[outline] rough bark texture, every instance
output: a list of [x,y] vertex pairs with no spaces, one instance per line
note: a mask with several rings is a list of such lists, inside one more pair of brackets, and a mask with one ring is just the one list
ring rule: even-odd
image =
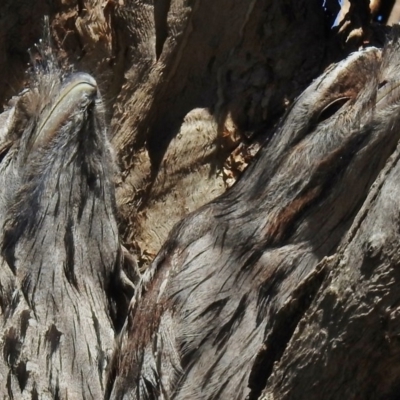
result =
[[[111,125],[111,142],[117,150],[121,172],[117,192],[118,209],[120,213],[120,231],[128,248],[139,254],[141,264],[147,265],[160,248],[172,226],[181,218],[224,191],[227,178],[222,172],[224,163],[233,149],[246,138],[242,153],[247,154],[248,142],[262,142],[271,134],[278,119],[289,104],[301,91],[340,51],[331,44],[329,27],[334,19],[325,13],[319,1],[306,2],[244,1],[164,1],[150,2],[132,1],[124,2],[92,1],[77,3],[73,1],[43,8],[53,14],[52,25],[55,47],[59,49],[59,58],[96,77],[104,96]],[[31,47],[39,38],[41,20],[38,16],[35,28],[31,27]],[[178,198],[179,205],[168,213],[163,212],[164,206]],[[336,52],[328,53],[330,47],[334,47]]]
[[[78,0],[51,1],[5,0],[0,7],[0,99],[4,102],[27,86],[31,89],[14,98],[0,117],[0,214],[2,250],[0,281],[1,332],[0,393],[4,398],[221,399],[287,399],[300,398],[397,399],[399,362],[397,310],[398,195],[399,83],[400,45],[397,31],[384,51],[371,47],[327,68],[363,45],[382,45],[390,29],[370,24],[380,13],[382,2],[375,2],[371,15],[366,0],[350,1],[349,11],[336,29],[330,29],[340,9],[336,1],[258,0]],[[35,73],[24,74],[29,60],[27,49],[40,41],[44,14],[50,15],[53,51],[43,44],[31,52]],[[145,272],[138,284],[135,258]]]

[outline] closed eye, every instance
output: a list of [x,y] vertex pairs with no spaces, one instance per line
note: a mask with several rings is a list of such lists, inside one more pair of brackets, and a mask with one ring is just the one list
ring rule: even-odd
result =
[[344,97],[336,99],[326,106],[320,113],[317,118],[317,123],[323,122],[335,114],[343,105],[347,103],[350,98],[351,97]]
[[378,90],[379,89],[386,85],[387,83],[387,82],[385,79],[384,81],[380,82],[378,86]]
[[0,146],[0,163],[1,163],[7,154],[11,147],[12,143],[13,142],[9,141],[1,145]]

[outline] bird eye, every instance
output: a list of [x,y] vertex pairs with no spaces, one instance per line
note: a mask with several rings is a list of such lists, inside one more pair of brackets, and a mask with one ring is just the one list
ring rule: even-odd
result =
[[320,113],[317,118],[317,123],[323,122],[335,114],[343,105],[347,103],[350,98],[351,97],[344,97],[336,99],[326,106]]
[[7,142],[1,145],[0,146],[0,164],[6,156],[11,147],[12,143],[11,141],[7,141]]
[[379,83],[378,88],[379,89],[386,85],[388,83],[386,82],[388,81],[384,80],[383,81]]
[[85,95],[82,99],[80,106],[81,110],[85,110],[93,101],[93,96],[87,96]]

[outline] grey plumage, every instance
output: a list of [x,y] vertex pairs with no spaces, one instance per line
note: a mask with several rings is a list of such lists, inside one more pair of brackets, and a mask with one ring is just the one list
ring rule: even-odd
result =
[[90,75],[82,73],[65,75],[58,66],[49,46],[41,44],[35,57],[30,87],[18,97],[14,105],[3,117],[4,124],[2,128],[3,155],[0,167],[0,223],[3,228],[1,237],[0,304],[2,329],[0,365],[0,393],[11,398],[70,399],[100,399],[103,395],[105,374],[114,342],[116,301],[113,297],[113,290],[119,282],[122,253],[119,242],[115,213],[114,187],[113,183],[114,163],[107,134],[103,105],[96,82]]
[[259,156],[236,185],[224,195],[189,216],[175,227],[162,249],[145,275],[119,341],[108,383],[107,399],[191,399],[195,400],[228,399],[257,399],[304,311],[310,302],[310,291],[302,291],[302,285],[312,276],[315,291],[324,277],[316,272],[316,267],[323,257],[333,253],[347,232],[371,185],[400,138],[398,72],[400,62],[398,32],[383,52],[372,48],[356,53],[330,69],[319,78],[297,99],[270,143],[261,150]]

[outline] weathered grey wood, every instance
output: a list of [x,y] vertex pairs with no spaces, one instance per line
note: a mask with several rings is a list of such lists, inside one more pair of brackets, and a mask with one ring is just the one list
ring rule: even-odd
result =
[[[186,215],[216,197],[215,185],[221,183],[220,170],[230,151],[224,145],[223,130],[227,115],[231,116],[242,136],[272,122],[275,116],[284,110],[288,92],[295,97],[313,77],[317,76],[324,62],[325,31],[323,10],[319,1],[304,2],[284,1],[198,0],[191,2],[171,0],[168,13],[164,15],[168,28],[168,35],[162,47],[162,51],[157,57],[156,44],[162,42],[157,27],[153,28],[152,5],[145,1],[136,1],[124,8],[116,9],[116,13],[128,26],[132,26],[133,61],[126,72],[123,89],[115,107],[111,123],[113,135],[112,142],[118,152],[123,177],[117,187],[117,201],[121,217],[121,230],[129,248],[154,254],[158,251],[174,224]],[[185,171],[185,179],[174,180],[175,174],[169,175],[164,165],[167,156],[172,153],[171,148],[184,159],[176,164]],[[209,115],[198,129],[185,123],[200,108],[206,108]],[[186,155],[187,146],[176,142],[182,130],[198,154]],[[154,1],[155,21],[163,19],[159,12],[167,10],[166,0]],[[193,202],[186,204],[184,198],[175,196],[176,192],[201,192]],[[173,207],[173,211],[166,213],[159,206],[164,200]],[[157,236],[151,221],[157,220]],[[208,127],[211,121],[214,126],[212,132]],[[308,25],[301,25],[304,20],[310,21]],[[159,191],[163,191],[163,198],[159,199]],[[282,62],[290,57],[291,63]],[[307,52],[297,51],[306,47]]]
[[[41,22],[38,9],[51,14],[51,27],[59,57],[68,68],[71,64],[78,70],[86,71],[95,76],[105,98],[107,117],[111,120],[110,137],[117,154],[120,171],[116,190],[119,216],[119,228],[127,249],[138,252],[142,266],[147,266],[165,240],[170,229],[183,217],[214,198],[223,191],[221,170],[233,147],[242,142],[261,142],[272,133],[274,126],[288,105],[330,62],[331,58],[346,53],[329,44],[334,36],[328,31],[334,20],[333,15],[326,16],[320,0],[304,1],[285,0],[280,2],[269,0],[233,1],[229,0],[184,2],[180,0],[141,1],[121,1],[69,0],[61,3],[53,2],[50,7],[44,0],[35,1],[35,12],[28,24],[20,16],[25,35],[19,36],[0,18],[0,32],[5,31],[21,53],[31,31],[31,46],[38,40]],[[33,5],[33,0],[6,0],[0,6],[0,15],[8,14],[16,21],[23,10]],[[185,180],[165,173],[164,160],[171,154],[179,154],[183,162],[177,168],[185,172]],[[165,213],[160,206],[164,200],[171,205],[176,198],[176,193],[197,192],[191,203],[179,198],[172,213]],[[233,146],[225,135],[226,120],[233,120],[238,138]],[[7,70],[22,70],[26,64],[14,62],[5,45],[4,51]],[[187,123],[199,109],[204,110],[198,124]],[[185,145],[189,141],[195,150],[185,158]],[[335,1],[328,2],[332,11],[339,8]],[[176,140],[182,131],[186,137],[184,141]],[[157,221],[157,228],[150,222]]]
[[318,292],[313,304],[300,321],[280,361],[276,364],[260,399],[320,399],[323,392],[323,399],[397,399],[399,394],[400,350],[398,339],[400,329],[398,320],[399,306],[399,219],[400,150],[398,147],[375,183],[368,199],[336,254],[326,259],[318,266],[319,274],[328,275]]

